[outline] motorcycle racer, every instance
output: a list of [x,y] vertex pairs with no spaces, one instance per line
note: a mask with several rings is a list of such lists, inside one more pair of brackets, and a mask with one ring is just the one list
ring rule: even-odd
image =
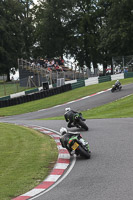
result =
[[60,130],[61,135],[60,140],[62,147],[66,148],[70,154],[71,155],[72,155],[76,152],[74,150],[70,150],[67,144],[68,144],[68,142],[71,137],[76,135],[77,136],[78,136],[79,141],[84,145],[88,145],[88,149],[89,147],[88,142],[84,142],[86,141],[84,140],[79,132],[69,132],[71,131],[68,132],[66,128],[62,127]]
[[115,83],[115,86],[118,88],[121,84],[119,80],[118,79]]
[[[68,128],[75,127],[75,125],[71,123],[75,122],[74,121],[74,117],[78,112],[75,111],[70,108],[65,108],[65,112],[66,111],[64,115],[64,117],[66,121],[67,123],[68,121],[68,125],[66,126],[70,127]],[[85,121],[86,120],[81,117],[83,116],[81,115],[83,114],[79,113],[81,118],[83,119],[81,120]],[[78,125],[77,126],[78,128]]]

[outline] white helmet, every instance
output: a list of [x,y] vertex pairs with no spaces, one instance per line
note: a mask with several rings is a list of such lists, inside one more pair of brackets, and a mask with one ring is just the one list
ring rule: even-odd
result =
[[67,112],[71,110],[71,108],[65,108],[66,113]]
[[67,133],[67,129],[63,127],[60,129],[61,136],[62,135],[63,135]]

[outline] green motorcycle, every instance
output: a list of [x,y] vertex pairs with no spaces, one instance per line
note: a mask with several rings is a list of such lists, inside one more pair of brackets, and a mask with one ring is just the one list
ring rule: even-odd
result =
[[83,138],[80,138],[79,140],[79,135],[74,135],[68,140],[67,144],[68,150],[69,148],[71,152],[72,150],[77,156],[79,155],[87,159],[90,159],[91,155],[90,149],[89,148],[89,144],[86,142],[85,142]]

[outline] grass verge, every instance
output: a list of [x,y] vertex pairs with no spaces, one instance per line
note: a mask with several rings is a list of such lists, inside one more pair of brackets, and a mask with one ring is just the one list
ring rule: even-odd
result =
[[133,99],[133,95],[126,97],[116,101],[106,104],[102,106],[100,106],[96,108],[91,109],[87,111],[84,111],[82,112],[84,117],[88,119],[103,118],[132,118],[133,116],[133,103],[132,105]]
[[52,138],[46,135],[40,133],[34,130],[10,124],[6,124],[0,123],[0,180],[0,200],[9,200],[16,196],[17,196],[26,192],[33,188],[45,179],[45,178],[49,173],[52,167],[57,159],[58,153],[56,144]]
[[[79,88],[74,90],[69,91],[61,94],[56,95],[46,98],[43,99],[30,102],[14,106],[2,108],[0,108],[0,116],[5,116],[21,114],[29,112],[37,111],[38,110],[48,108],[56,105],[65,103],[82,97],[93,94],[94,93],[111,88],[115,81],[109,81],[111,82],[106,82],[98,84],[88,86]],[[120,80],[123,86],[125,84],[133,83],[133,78],[127,78],[129,79],[124,79]]]

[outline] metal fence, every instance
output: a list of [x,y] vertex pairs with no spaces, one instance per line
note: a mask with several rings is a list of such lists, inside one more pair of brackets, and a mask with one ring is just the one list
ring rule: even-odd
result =
[[20,87],[20,85],[19,81],[13,81],[9,82],[0,82],[0,97],[7,96],[11,94],[17,93],[28,89],[31,87],[26,86],[28,87]]

